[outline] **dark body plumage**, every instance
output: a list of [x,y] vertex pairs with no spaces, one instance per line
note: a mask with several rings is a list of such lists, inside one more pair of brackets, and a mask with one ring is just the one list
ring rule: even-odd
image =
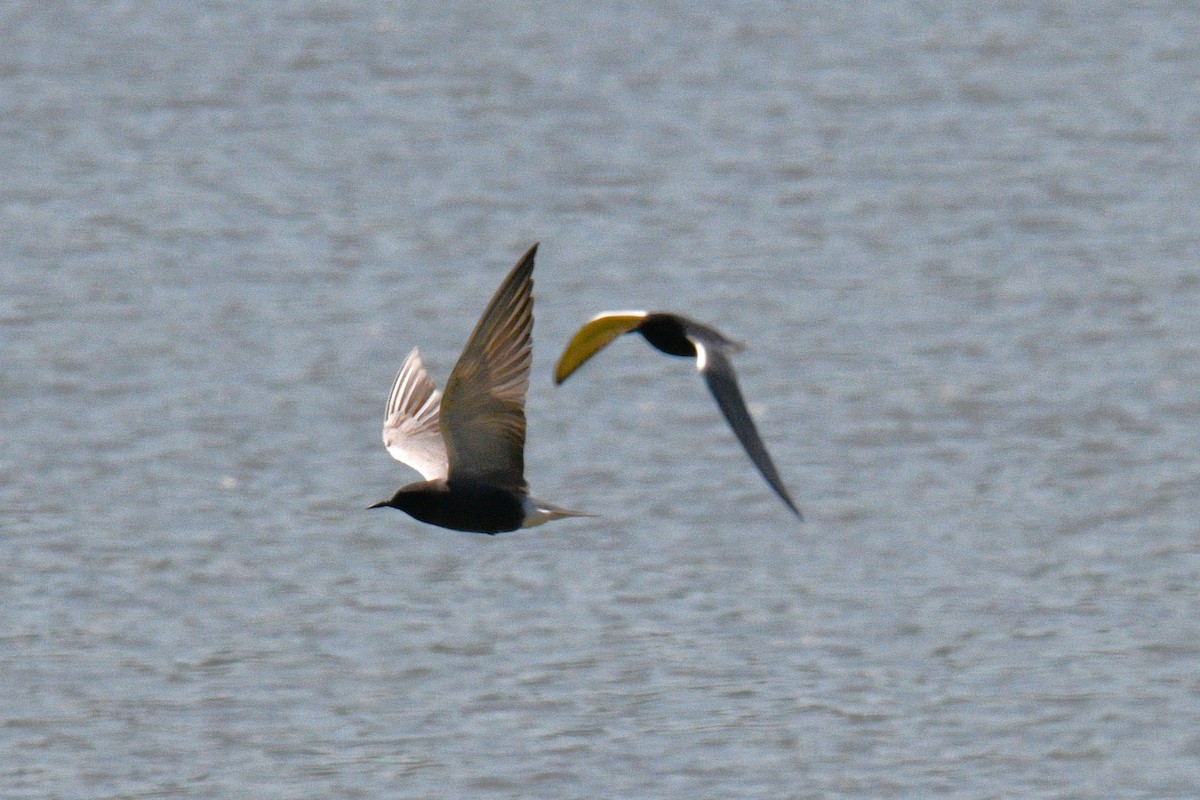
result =
[[387,506],[401,510],[420,521],[454,530],[490,534],[512,531],[522,527],[526,514],[520,496],[511,490],[469,480],[457,481],[452,479],[416,482],[401,488],[387,501],[370,506],[372,508]]
[[400,488],[388,499],[368,508],[394,507],[421,521],[453,530],[494,534],[572,516],[589,516],[530,498],[524,474],[525,417],[524,408],[531,362],[532,306],[532,273],[537,244],[526,252],[494,294],[452,370],[443,396],[426,373],[417,348],[411,352],[397,375],[388,400],[382,437],[390,455],[418,471],[426,479]]
[[[697,353],[695,345],[686,335],[688,321],[676,315],[662,312],[652,312],[646,316],[644,320],[635,330],[639,333],[655,348],[670,355],[682,357],[696,357]],[[732,346],[739,346],[729,340],[724,340]],[[713,329],[709,328],[709,332],[721,336]]]

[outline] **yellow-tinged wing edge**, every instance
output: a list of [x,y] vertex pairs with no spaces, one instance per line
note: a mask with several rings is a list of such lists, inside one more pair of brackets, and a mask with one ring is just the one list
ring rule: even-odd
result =
[[645,311],[603,312],[587,322],[574,334],[561,355],[555,370],[554,379],[556,384],[561,384],[574,372],[588,360],[616,338],[635,329],[643,322],[647,315]]

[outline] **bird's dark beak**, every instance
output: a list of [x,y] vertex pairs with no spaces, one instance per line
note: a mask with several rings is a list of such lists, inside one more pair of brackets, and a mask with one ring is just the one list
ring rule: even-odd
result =
[[388,501],[381,501],[371,505],[367,507],[367,510],[385,507],[388,505]]

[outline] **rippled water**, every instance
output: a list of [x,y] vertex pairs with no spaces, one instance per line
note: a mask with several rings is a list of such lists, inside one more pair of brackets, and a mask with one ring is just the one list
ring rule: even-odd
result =
[[[0,14],[0,566],[0,794],[6,797],[716,797],[1193,798],[1200,795],[1200,267],[1200,13],[1187,5],[874,3],[585,5],[300,3],[8,3]],[[418,343],[440,383],[501,276],[532,241],[541,240],[527,474],[538,497],[604,515],[494,538],[454,534],[363,508],[412,476],[388,458],[378,438],[387,386],[407,350]],[[621,340],[559,390],[549,370],[571,330],[598,309],[667,307],[712,323],[751,346],[737,361],[753,413],[808,521],[799,526],[753,472],[691,368]]]

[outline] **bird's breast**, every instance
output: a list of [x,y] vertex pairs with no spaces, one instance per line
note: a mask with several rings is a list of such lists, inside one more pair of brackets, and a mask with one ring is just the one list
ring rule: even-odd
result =
[[441,486],[407,493],[402,510],[420,521],[454,530],[492,534],[519,529],[524,521],[525,511],[519,494],[510,490],[478,483],[449,481]]

